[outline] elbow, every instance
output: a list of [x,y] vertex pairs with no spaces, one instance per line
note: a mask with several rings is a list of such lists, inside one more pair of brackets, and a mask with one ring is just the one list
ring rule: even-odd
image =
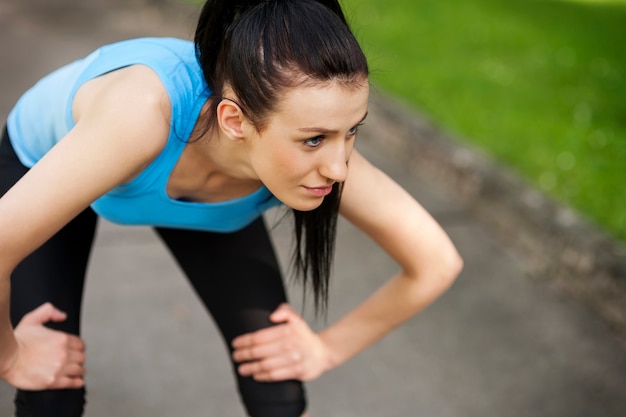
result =
[[428,262],[423,263],[411,270],[405,270],[405,277],[409,278],[414,290],[416,305],[422,305],[425,299],[429,304],[446,292],[453,284],[462,271],[464,264],[463,259],[454,247],[450,246],[448,250],[438,252],[436,258],[435,256],[428,258]]
[[407,291],[414,307],[413,313],[416,313],[437,300],[453,285],[463,268],[463,259],[455,249],[442,253],[435,259],[431,259],[428,265],[422,265],[419,272],[409,273],[405,272],[405,277],[409,278],[410,286],[412,288]]
[[464,264],[463,259],[455,248],[451,247],[450,249],[444,252],[437,262],[436,272],[432,275],[432,289],[435,297],[439,296],[448,290],[453,284],[462,271]]
[[443,280],[447,282],[446,288],[450,287],[463,270],[464,264],[463,259],[456,249],[453,248],[445,261],[445,266],[443,276]]

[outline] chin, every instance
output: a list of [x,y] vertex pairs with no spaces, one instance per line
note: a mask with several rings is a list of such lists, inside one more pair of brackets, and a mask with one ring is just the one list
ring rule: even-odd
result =
[[291,208],[295,210],[302,211],[311,211],[319,207],[323,201],[323,198],[317,199],[302,200],[287,202],[288,201],[283,201],[284,204]]

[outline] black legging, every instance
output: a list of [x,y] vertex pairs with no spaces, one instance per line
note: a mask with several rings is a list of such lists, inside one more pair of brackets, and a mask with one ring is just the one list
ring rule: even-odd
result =
[[[157,228],[157,233],[167,246],[187,276],[201,300],[212,315],[230,349],[230,342],[238,335],[270,326],[269,315],[278,305],[286,300],[282,279],[274,251],[262,218],[238,232],[226,234]],[[21,263],[11,275],[11,319],[14,327],[27,312],[48,301],[67,313],[67,320],[59,323],[49,323],[49,327],[73,334],[80,335],[80,315],[85,273],[96,227],[97,216],[89,207]],[[305,398],[302,384],[298,380],[275,383],[259,383],[250,378],[241,377],[235,372],[241,398],[250,417],[299,417],[305,410]],[[85,389],[40,391],[16,391],[16,417],[77,417],[82,415],[85,401]],[[0,197],[29,170],[18,161],[5,129],[0,142]]]

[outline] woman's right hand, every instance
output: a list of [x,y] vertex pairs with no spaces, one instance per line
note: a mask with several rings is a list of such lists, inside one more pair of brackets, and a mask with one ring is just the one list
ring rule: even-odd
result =
[[45,303],[36,309],[25,315],[16,327],[14,333],[18,347],[12,365],[0,376],[7,382],[17,388],[27,390],[35,390],[73,388],[81,388],[84,384],[85,343],[77,336],[50,329],[43,325],[48,322],[60,322],[66,320],[66,313],[59,310],[49,303]]

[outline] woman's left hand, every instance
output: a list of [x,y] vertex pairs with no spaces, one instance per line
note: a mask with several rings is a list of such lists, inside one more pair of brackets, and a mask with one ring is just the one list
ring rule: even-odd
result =
[[233,356],[234,361],[240,364],[237,371],[243,376],[249,376],[258,381],[277,381],[295,379],[304,381],[315,379],[330,368],[330,355],[327,347],[321,338],[313,332],[303,318],[287,304],[282,304],[270,315],[270,320],[277,325],[251,333],[245,334],[234,339],[232,345],[234,349]]

